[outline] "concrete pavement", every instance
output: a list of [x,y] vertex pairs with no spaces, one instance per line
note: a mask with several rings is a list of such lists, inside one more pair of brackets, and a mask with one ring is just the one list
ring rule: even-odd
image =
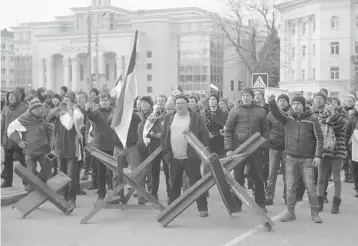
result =
[[[209,218],[200,218],[195,204],[172,222],[168,228],[164,228],[155,220],[159,212],[155,210],[102,210],[86,225],[80,224],[81,218],[86,215],[93,206],[92,202],[97,198],[92,190],[88,195],[78,197],[76,210],[68,217],[48,202],[32,213],[25,219],[21,219],[20,213],[7,207],[2,207],[1,211],[2,225],[2,245],[7,246],[23,245],[34,246],[46,246],[50,245],[67,246],[92,246],[128,245],[135,246],[153,245],[160,246],[165,245],[176,246],[186,245],[191,246],[206,245],[254,245],[279,245],[329,246],[343,245],[352,246],[357,245],[356,237],[358,230],[358,199],[353,197],[352,184],[343,184],[341,215],[331,215],[329,211],[332,203],[326,204],[325,211],[321,214],[324,224],[314,224],[310,218],[307,202],[303,201],[297,208],[297,221],[286,223],[279,222],[279,215],[283,213],[285,208],[282,196],[282,181],[279,179],[276,195],[275,205],[268,207],[270,217],[277,219],[275,229],[271,232],[267,232],[262,228],[256,228],[260,221],[245,208],[241,213],[229,216],[216,188],[211,188],[209,200]],[[161,181],[160,192],[160,198],[165,202],[165,188]],[[130,203],[134,204],[136,200],[132,198]]]

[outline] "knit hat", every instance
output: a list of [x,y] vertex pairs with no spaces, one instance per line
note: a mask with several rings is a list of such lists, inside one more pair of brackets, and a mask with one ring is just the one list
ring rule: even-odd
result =
[[214,97],[216,100],[218,104],[219,100],[219,95],[215,93],[213,93],[207,98],[210,99],[210,97]]
[[242,91],[241,95],[246,94],[250,94],[254,99],[254,92],[252,88],[246,88]]
[[346,96],[347,98],[350,97],[354,100],[356,99],[354,95],[352,94],[350,94]]
[[224,102],[228,107],[229,102],[228,104],[228,98],[222,98],[218,101],[220,102]]
[[314,98],[315,98],[319,96],[323,98],[325,102],[327,99],[326,95],[321,92],[318,92],[314,94]]
[[283,99],[287,101],[287,103],[289,103],[289,99],[288,95],[284,94],[280,94],[277,98],[277,102],[281,99]]
[[293,97],[292,101],[292,105],[294,102],[298,102],[302,104],[304,108],[305,106],[305,98],[302,96],[297,96]]
[[152,107],[153,105],[153,101],[151,97],[149,96],[143,96],[143,98],[142,96],[140,100],[143,101],[148,102]]
[[42,105],[39,99],[38,98],[34,98],[30,101],[29,108],[30,111],[36,108],[41,107],[42,107]]
[[75,101],[75,94],[72,92],[67,92],[64,97],[64,98],[68,97],[74,104]]

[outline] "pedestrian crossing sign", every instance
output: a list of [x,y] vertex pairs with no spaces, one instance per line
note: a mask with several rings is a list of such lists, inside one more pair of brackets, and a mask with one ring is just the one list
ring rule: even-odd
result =
[[260,89],[264,89],[268,87],[268,74],[266,73],[253,73],[252,76],[252,87],[255,88]]

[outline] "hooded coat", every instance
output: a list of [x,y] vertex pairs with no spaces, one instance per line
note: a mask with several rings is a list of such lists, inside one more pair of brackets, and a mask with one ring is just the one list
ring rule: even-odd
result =
[[[7,134],[7,130],[10,123],[12,122],[25,112],[28,108],[26,104],[21,102],[21,94],[19,90],[16,89],[6,94],[6,105],[5,105],[1,114],[1,131],[2,141],[1,143],[4,148],[8,148],[9,149],[17,146],[16,142],[15,142],[8,138]],[[16,99],[15,103],[11,104],[9,102],[9,93],[13,93]]]

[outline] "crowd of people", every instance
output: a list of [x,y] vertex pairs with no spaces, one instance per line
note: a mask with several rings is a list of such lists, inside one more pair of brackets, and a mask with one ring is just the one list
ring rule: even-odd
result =
[[[232,156],[235,149],[257,132],[270,141],[248,158],[244,165],[239,165],[234,171],[234,177],[242,185],[253,191],[256,203],[267,213],[266,207],[274,204],[276,182],[278,174],[282,173],[284,184],[283,198],[288,210],[281,220],[286,223],[295,219],[295,204],[303,198],[304,191],[307,190],[312,220],[316,223],[322,223],[319,213],[324,210],[324,204],[328,202],[327,189],[329,180],[334,182],[331,214],[338,214],[341,202],[341,169],[345,174],[344,182],[354,183],[355,197],[358,197],[358,162],[352,159],[352,140],[358,141],[358,102],[354,95],[348,95],[342,104],[338,98],[328,97],[328,92],[325,88],[314,94],[313,100],[307,100],[302,96],[295,96],[290,100],[289,95],[270,96],[265,103],[264,91],[247,88],[241,92],[241,100],[234,105],[229,105],[228,101],[217,94],[212,94],[203,100],[194,95],[188,97],[179,90],[174,91],[172,95],[142,96],[135,99],[132,117],[125,147],[111,127],[116,101],[108,92],[101,92],[93,87],[89,94],[82,91],[74,93],[63,86],[59,94],[43,88],[30,91],[27,95],[21,87],[7,93],[2,100],[1,129],[1,143],[4,150],[4,169],[1,175],[4,180],[1,187],[11,187],[13,180],[13,165],[14,157],[40,179],[45,182],[60,171],[71,177],[71,182],[63,192],[64,199],[75,204],[77,195],[85,195],[86,191],[80,189],[80,170],[84,169],[83,180],[87,180],[91,175],[92,183],[88,190],[97,190],[98,199],[104,199],[108,189],[112,189],[119,184],[120,179],[110,171],[98,160],[92,157],[83,147],[91,143],[98,149],[116,158],[120,167],[129,167],[132,171],[162,144],[163,152],[156,157],[145,171],[145,176],[139,182],[155,199],[159,199],[158,194],[161,166],[163,166],[168,204],[172,203],[184,191],[200,179],[210,169],[202,166],[199,156],[186,140],[183,134],[185,130],[191,131],[201,142],[220,157]],[[197,200],[197,207],[201,217],[208,217],[208,191]],[[233,194],[236,204],[236,213],[242,210],[242,202]],[[140,194],[136,194],[138,204],[142,205],[147,202]],[[115,202],[124,202],[123,189]],[[25,189],[31,191],[31,187],[23,182]]]

